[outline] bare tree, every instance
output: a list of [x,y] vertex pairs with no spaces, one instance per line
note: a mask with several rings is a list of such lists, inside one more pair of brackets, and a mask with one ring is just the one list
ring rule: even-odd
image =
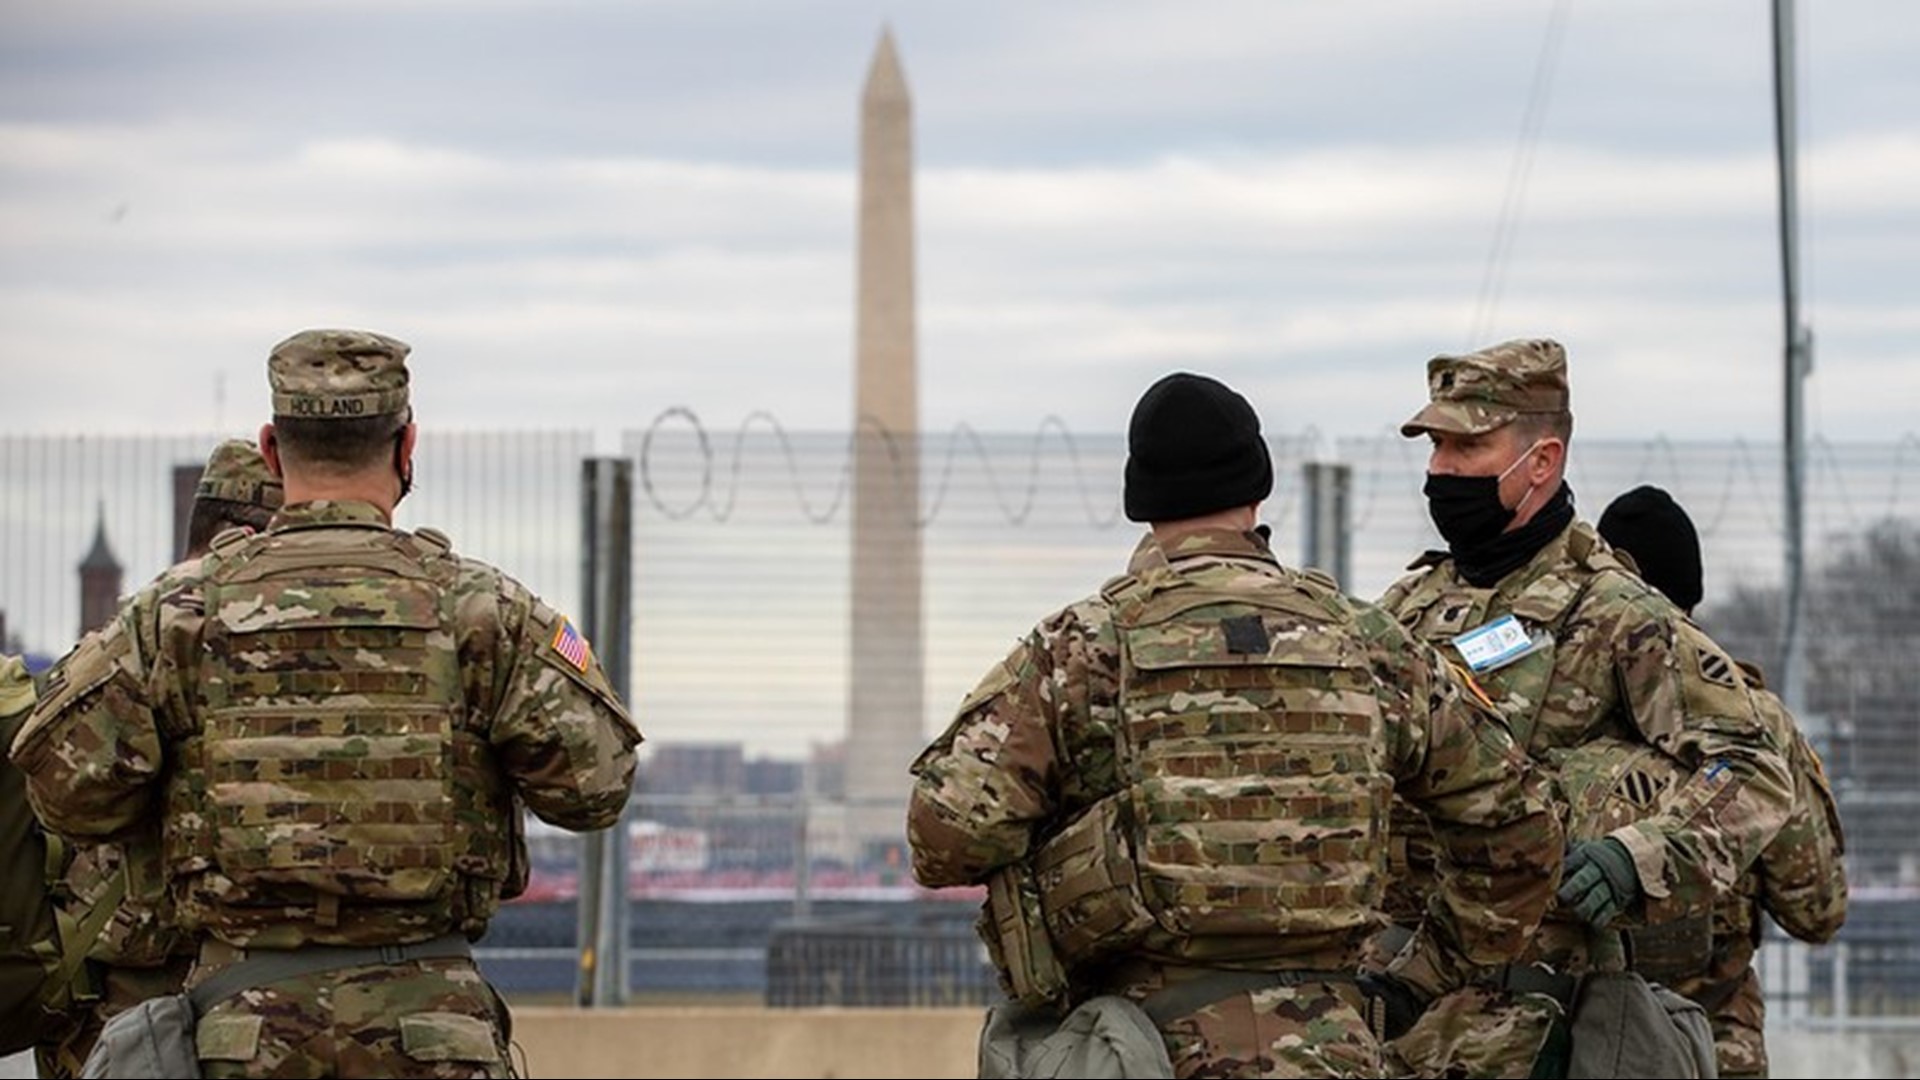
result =
[[[1826,760],[1847,823],[1850,872],[1859,882],[1920,885],[1920,844],[1916,844],[1913,820],[1920,808],[1920,670],[1920,522],[1885,518],[1857,534],[1833,537],[1812,553],[1817,561],[1807,582],[1807,681],[1800,724]],[[1701,610],[1700,622],[1735,656],[1778,667],[1780,597],[1777,589],[1745,587]]]

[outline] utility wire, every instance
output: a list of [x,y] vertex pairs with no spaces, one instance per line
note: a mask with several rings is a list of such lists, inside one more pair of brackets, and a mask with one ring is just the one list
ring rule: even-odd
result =
[[1571,0],[1555,0],[1537,61],[1517,144],[1512,161],[1465,349],[1479,348],[1491,334],[1524,203],[1526,189],[1545,118],[1567,23]]

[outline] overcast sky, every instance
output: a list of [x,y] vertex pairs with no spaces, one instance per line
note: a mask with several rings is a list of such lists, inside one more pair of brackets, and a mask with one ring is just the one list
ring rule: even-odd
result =
[[[914,101],[922,427],[1030,432],[1052,415],[1079,431],[1116,431],[1148,382],[1175,368],[1215,373],[1248,393],[1274,433],[1376,434],[1419,406],[1426,358],[1516,336],[1553,335],[1568,345],[1580,432],[1604,437],[1779,438],[1782,324],[1769,3],[1761,0],[1538,0],[1289,2],[606,0],[0,0],[0,353],[11,431],[72,433],[251,431],[267,410],[263,359],[273,342],[305,326],[368,326],[412,342],[421,421],[444,428],[587,428],[611,437],[681,406],[721,429],[765,409],[791,429],[843,429],[850,422],[858,95],[881,32],[891,27]],[[1799,18],[1801,263],[1817,364],[1807,387],[1809,431],[1831,439],[1900,440],[1920,427],[1920,12],[1910,0],[1801,0]]]

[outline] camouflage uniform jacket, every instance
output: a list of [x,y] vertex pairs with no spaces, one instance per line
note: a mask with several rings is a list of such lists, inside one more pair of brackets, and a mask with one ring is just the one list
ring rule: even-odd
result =
[[[84,638],[54,669],[44,696],[12,747],[36,810],[54,831],[84,839],[131,835],[145,820],[162,820],[169,898],[184,929],[244,946],[288,948],[311,942],[356,945],[422,940],[456,929],[477,937],[494,905],[523,885],[526,862],[519,806],[564,829],[602,829],[617,820],[629,796],[640,734],[583,643],[576,646],[567,621],[512,579],[485,563],[453,556],[439,534],[397,532],[369,503],[317,501],[285,507],[261,536],[227,533],[206,558],[180,565],[135,594],[108,625]],[[323,704],[353,709],[357,686],[402,682],[378,673],[414,658],[341,652],[337,640],[385,617],[377,603],[362,611],[316,613],[335,652],[306,655],[211,657],[216,620],[227,626],[282,616],[307,617],[299,585],[281,587],[280,602],[244,610],[208,610],[207,598],[226,568],[271,552],[283,563],[314,553],[313,580],[324,579],[324,554],[343,550],[437,583],[427,610],[453,613],[445,623],[421,627],[422,654],[447,655],[458,685],[416,691],[451,701],[458,730],[453,751],[457,802],[452,820],[454,892],[467,894],[448,903],[383,906],[377,885],[358,896],[244,909],[225,903],[235,881],[207,845],[210,765],[189,766],[191,748],[207,739],[208,700],[226,690],[207,679],[208,672],[256,670]],[[377,753],[336,738],[325,745],[359,756],[346,772],[301,768],[289,776],[318,775],[303,790],[418,790],[384,780]],[[229,800],[257,801],[232,780],[220,785]],[[251,768],[288,770],[264,759]],[[495,790],[463,793],[469,783]]]
[[1764,991],[1753,963],[1762,938],[1764,911],[1793,937],[1813,944],[1828,942],[1844,924],[1848,903],[1844,832],[1822,761],[1779,698],[1766,688],[1758,670],[1742,662],[1761,712],[1778,742],[1787,747],[1795,782],[1795,805],[1786,822],[1736,889],[1723,893],[1713,909],[1711,954],[1704,968],[1667,979],[1674,990],[1703,1005],[1712,1023],[1721,1076],[1765,1076],[1769,1066],[1764,1034]]
[[[1558,755],[1601,735],[1652,745],[1680,762],[1689,775],[1659,812],[1609,833],[1631,852],[1644,894],[1631,921],[1658,924],[1686,918],[1704,920],[1716,895],[1734,885],[1784,823],[1792,804],[1792,784],[1784,754],[1760,719],[1737,666],[1704,634],[1689,631],[1686,616],[1624,566],[1588,523],[1576,520],[1522,567],[1487,589],[1467,583],[1444,553],[1426,556],[1379,601],[1417,636],[1450,653],[1454,638],[1509,613],[1517,617],[1538,646],[1523,656],[1475,676],[1506,718],[1518,744],[1551,769]],[[1395,813],[1396,853],[1405,845],[1406,868],[1388,904],[1397,917],[1427,889],[1430,871],[1417,814]],[[1551,912],[1527,957],[1578,969],[1585,964],[1586,927]]]
[[[1151,533],[1135,548],[1127,578],[1161,573],[1201,578],[1217,594],[1276,588],[1310,600],[1325,631],[1347,641],[1362,657],[1378,708],[1372,753],[1376,770],[1433,816],[1444,849],[1459,872],[1434,892],[1430,918],[1394,970],[1431,994],[1457,983],[1476,966],[1500,963],[1519,952],[1550,900],[1563,835],[1538,778],[1499,721],[1432,649],[1412,639],[1383,611],[1341,595],[1329,580],[1280,566],[1259,534],[1216,529],[1188,534],[1165,552]],[[1046,618],[968,695],[951,726],[915,762],[907,825],[914,872],[920,883],[935,888],[979,883],[1028,854],[1083,809],[1125,786],[1116,762],[1121,663],[1111,604],[1097,593]],[[1263,969],[1298,967],[1353,971],[1365,936],[1378,920],[1371,916],[1304,963],[1297,943],[1266,934],[1203,940],[1182,939],[1163,926],[1142,945],[1150,962]],[[1361,890],[1377,902],[1386,853],[1368,852]],[[1380,828],[1362,823],[1356,833],[1379,837]]]
[[[98,906],[118,898],[101,931],[85,947],[88,962],[76,972],[71,1027],[60,1038],[35,1048],[39,1072],[46,1077],[77,1077],[106,1020],[144,1000],[178,992],[193,961],[195,943],[181,932],[167,899],[159,822],[149,816],[137,828],[108,841],[63,843],[60,876],[52,891],[60,911],[64,946],[73,939],[71,932],[102,916]],[[163,589],[198,567],[198,558],[170,567],[155,584]]]
[[1763,718],[1786,751],[1793,770],[1795,801],[1793,813],[1760,857],[1751,891],[1762,907],[1791,936],[1814,945],[1830,941],[1845,923],[1849,894],[1845,863],[1845,835],[1837,803],[1822,760],[1779,697],[1766,687],[1763,675],[1752,664],[1741,663]]

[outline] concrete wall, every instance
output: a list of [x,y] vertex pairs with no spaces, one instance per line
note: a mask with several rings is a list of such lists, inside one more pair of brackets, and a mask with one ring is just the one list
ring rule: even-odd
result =
[[[532,1077],[732,1078],[969,1078],[975,1075],[976,1048],[982,1013],[978,1007],[942,1009],[765,1009],[749,1007],[643,1007],[591,1010],[555,1006],[515,1008],[515,1041],[526,1055],[525,1070]],[[1791,1031],[1772,1040],[1773,1078],[1821,1078],[1920,1077],[1920,1026],[1839,1032]]]
[[981,1008],[845,1008],[783,1009],[654,1006],[588,1010],[561,1007],[515,1006],[513,1038],[525,1055],[525,1072],[532,1077],[729,1078],[974,1078],[981,1015]]

